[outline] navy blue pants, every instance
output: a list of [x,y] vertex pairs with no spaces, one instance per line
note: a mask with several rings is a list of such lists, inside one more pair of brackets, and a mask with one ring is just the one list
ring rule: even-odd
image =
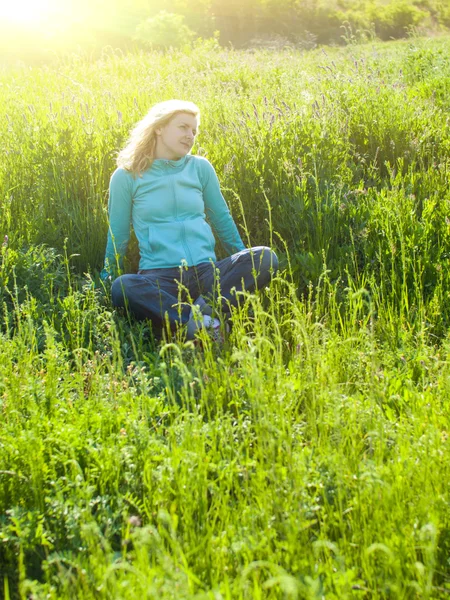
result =
[[220,303],[220,309],[225,313],[229,312],[230,305],[235,306],[239,303],[235,292],[243,290],[251,292],[268,284],[278,268],[278,260],[276,254],[267,247],[260,246],[241,251],[215,263],[204,263],[191,267],[160,268],[141,271],[137,274],[128,274],[120,276],[112,284],[112,302],[115,307],[125,307],[126,303],[132,314],[139,320],[150,319],[158,328],[163,326],[166,317],[172,329],[178,324],[185,324],[189,319],[192,303],[201,295],[209,304]]

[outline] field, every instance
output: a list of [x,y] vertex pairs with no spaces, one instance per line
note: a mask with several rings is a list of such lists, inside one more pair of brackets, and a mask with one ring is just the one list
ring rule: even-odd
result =
[[[253,600],[264,599],[438,599],[450,596],[450,334],[450,136],[450,37],[299,51],[287,50],[227,51],[205,41],[184,52],[125,54],[106,50],[100,60],[74,55],[39,68],[9,67],[0,71],[0,241],[4,239],[0,262],[0,598]],[[149,323],[138,323],[112,309],[108,287],[99,282],[107,231],[107,189],[115,158],[131,127],[154,102],[174,97],[194,100],[204,111],[195,152],[207,156],[215,167],[236,222],[247,245],[272,245],[283,267],[268,289],[243,296],[243,306],[233,314],[233,329],[222,348],[205,338],[201,349],[178,337],[160,342],[153,337]],[[129,251],[127,270],[136,269],[136,244]]]

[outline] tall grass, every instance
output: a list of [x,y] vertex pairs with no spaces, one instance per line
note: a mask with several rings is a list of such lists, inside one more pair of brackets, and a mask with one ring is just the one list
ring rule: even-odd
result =
[[[450,590],[449,416],[448,255],[448,39],[303,52],[236,53],[199,48],[191,54],[117,55],[109,52],[97,63],[75,56],[55,68],[6,70],[1,74],[0,137],[2,145],[0,235],[10,236],[0,255],[1,344],[0,358],[0,598],[178,598],[183,599],[446,598]],[[193,99],[205,110],[197,151],[208,156],[216,168],[245,241],[275,245],[284,267],[266,291],[243,295],[241,307],[232,314],[232,329],[222,348],[205,338],[201,349],[182,339],[155,341],[149,323],[138,323],[112,310],[108,289],[98,285],[106,234],[106,193],[115,153],[122,145],[130,127],[154,101],[177,96]]]
[[[223,52],[200,46],[190,54],[125,55],[106,53],[101,61],[92,62],[82,57],[74,57],[53,68],[5,70],[2,76],[1,137],[4,153],[0,171],[2,206],[0,231],[9,235],[14,248],[43,242],[62,251],[66,239],[69,254],[79,254],[75,262],[80,271],[101,269],[107,224],[106,194],[116,152],[121,148],[132,124],[158,99],[174,97],[192,98],[204,111],[197,151],[208,156],[218,171],[237,221],[243,205],[251,244],[268,243],[267,198],[271,207],[278,248],[283,254],[282,237],[289,250],[296,279],[305,289],[310,280],[316,283],[322,269],[323,253],[335,279],[347,269],[372,272],[372,263],[366,260],[367,235],[378,237],[383,225],[370,217],[388,195],[393,210],[405,218],[399,196],[415,196],[417,205],[410,217],[416,239],[404,238],[405,250],[428,245],[427,234],[440,242],[425,261],[439,265],[447,228],[440,222],[429,223],[432,213],[422,210],[424,202],[436,200],[446,215],[448,199],[445,188],[448,172],[448,38],[431,41],[414,40],[385,46],[374,45],[296,54],[290,51],[249,53]],[[436,275],[427,269],[424,282],[429,292],[436,284]],[[131,263],[135,266],[136,254],[131,251]],[[357,265],[350,258],[357,254]]]

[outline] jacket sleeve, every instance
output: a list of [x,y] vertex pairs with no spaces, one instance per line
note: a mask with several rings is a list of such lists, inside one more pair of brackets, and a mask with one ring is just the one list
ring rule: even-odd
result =
[[202,159],[201,164],[201,181],[203,188],[203,196],[206,216],[212,225],[219,239],[225,247],[225,250],[231,254],[246,249],[220,189],[220,185],[215,171],[212,165],[206,159]]
[[131,174],[124,169],[119,168],[113,174],[110,181],[108,209],[109,215],[109,226],[106,249],[104,267],[100,275],[102,279],[106,279],[110,276],[114,277],[118,271],[123,269],[123,261],[127,248],[130,237],[131,218],[133,194],[133,180]]

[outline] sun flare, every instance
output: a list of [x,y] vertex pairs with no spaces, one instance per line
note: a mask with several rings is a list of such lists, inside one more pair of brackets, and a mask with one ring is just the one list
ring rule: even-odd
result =
[[37,27],[44,24],[51,16],[55,8],[54,0],[0,0],[0,22],[26,26]]

